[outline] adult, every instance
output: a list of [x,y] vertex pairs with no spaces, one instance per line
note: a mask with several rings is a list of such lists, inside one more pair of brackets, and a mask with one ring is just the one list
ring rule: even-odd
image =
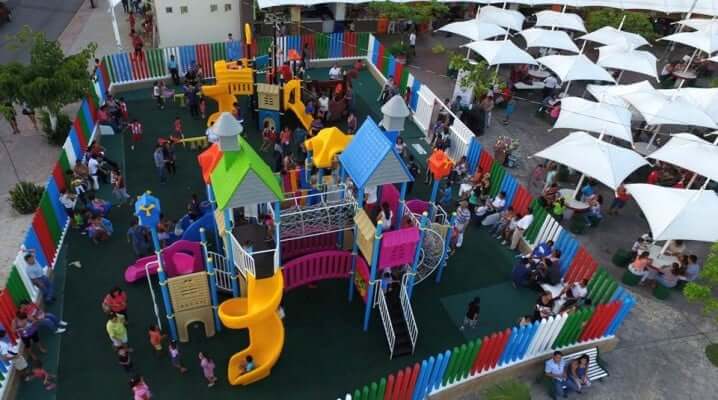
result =
[[38,264],[33,253],[27,253],[24,257],[26,274],[33,284],[33,285],[39,289],[43,297],[44,302],[47,304],[51,304],[55,301],[54,292],[54,285],[46,275],[43,267]]
[[179,85],[180,83],[180,79],[177,61],[174,55],[170,55],[169,61],[167,62],[167,66],[169,71],[171,75],[171,77],[175,85]]
[[567,386],[567,382],[566,365],[561,351],[554,351],[553,355],[550,359],[546,361],[544,371],[546,376],[552,380],[553,390],[553,398],[554,400],[561,396],[566,397],[566,393],[565,389]]
[[627,202],[630,198],[630,195],[625,187],[622,183],[617,189],[615,193],[615,197],[609,209],[608,214],[611,215],[618,215],[618,211],[624,207]]
[[644,279],[652,281],[663,286],[667,288],[672,288],[676,287],[681,277],[681,267],[679,263],[675,262],[670,266],[665,266],[657,270],[655,269],[651,269]]
[[558,263],[554,263],[549,260],[545,260],[544,262],[546,269],[546,274],[544,278],[544,283],[549,284],[547,285],[555,286],[561,283],[561,275],[560,266]]
[[33,321],[22,311],[18,310],[15,315],[15,317],[12,321],[12,330],[18,334],[30,356],[34,360],[38,358],[33,351],[33,347],[36,347],[42,354],[47,352],[46,348],[42,345],[38,332],[39,323]]
[[131,389],[133,393],[133,400],[151,400],[152,396],[149,386],[145,383],[144,378],[140,375],[136,375],[130,380],[129,384]]
[[29,365],[21,352],[19,352],[17,348],[12,346],[7,338],[7,332],[4,330],[0,330],[0,359],[14,367],[15,369],[23,380],[28,379],[30,371],[28,367]]
[[537,300],[534,310],[533,319],[534,321],[538,321],[542,319],[547,318],[553,315],[553,309],[555,302],[555,300],[550,292],[544,290]]
[[653,262],[648,251],[644,251],[635,258],[628,266],[628,270],[633,274],[642,278],[640,282],[644,282],[647,278],[648,274],[648,268]]
[[11,127],[13,134],[20,134],[20,132],[17,121],[17,114],[12,103],[7,101],[5,104],[5,111],[3,115],[9,123]]
[[465,231],[469,224],[471,217],[471,213],[468,207],[468,203],[465,199],[459,202],[459,206],[456,211],[456,232],[457,230],[456,248],[462,247],[464,236]]
[[497,235],[496,239],[501,241],[504,237],[504,235],[513,220],[515,224],[515,220],[516,214],[512,206],[508,206],[508,207],[501,211],[498,219],[494,224],[490,231],[490,235]]
[[44,312],[37,304],[28,300],[22,300],[19,304],[19,311],[25,313],[31,322],[48,328],[57,334],[65,332],[68,324],[66,321],[62,320],[53,314]]
[[413,29],[409,35],[409,40],[410,52],[411,56],[416,56],[416,41],[417,37],[415,31],[414,33]]
[[113,287],[104,298],[102,304],[103,311],[108,314],[113,314],[111,313],[120,314],[123,316],[124,322],[128,322],[127,307],[127,295],[121,288],[117,287]]
[[701,268],[698,262],[698,258],[694,253],[688,257],[689,261],[687,265],[683,274],[684,279],[689,282],[695,281],[699,276]]
[[499,212],[503,209],[506,204],[506,194],[504,191],[500,191],[493,199],[487,199],[484,206],[480,207],[476,210],[476,215],[480,217],[484,216],[490,213]]
[[562,310],[565,310],[575,305],[579,305],[587,299],[588,293],[588,279],[584,279],[569,285],[565,286],[561,293],[564,300],[564,304],[562,306]]
[[553,182],[548,188],[544,189],[542,196],[543,200],[544,200],[545,204],[550,205],[554,203],[557,199],[559,196],[559,190],[560,190],[557,183]]
[[534,217],[531,210],[529,209],[526,215],[522,216],[518,221],[515,228],[512,233],[511,240],[509,247],[510,249],[515,250],[518,246],[520,240],[523,236],[524,232],[528,229],[532,222]]
[[685,243],[681,240],[671,240],[669,243],[667,248],[665,252],[666,255],[675,256],[677,257],[681,255],[685,252],[686,248]]
[[478,323],[480,311],[480,297],[474,297],[471,302],[467,305],[467,310],[464,319],[460,328],[463,331],[467,326],[471,329],[475,328]]
[[530,282],[529,278],[531,270],[531,263],[529,258],[525,257],[520,257],[514,265],[512,269],[512,284],[515,288],[520,287],[528,287]]
[[538,259],[542,259],[550,256],[553,250],[554,243],[552,239],[545,242],[542,242],[534,248],[531,254],[531,258]]
[[543,80],[544,86],[542,93],[542,98],[548,98],[554,94],[559,84],[557,78],[552,74],[547,77]]
[[329,72],[329,79],[332,80],[341,80],[343,77],[343,72],[341,68],[338,64],[334,63],[330,69]]
[[164,157],[163,148],[160,144],[157,144],[153,153],[153,160],[160,179],[160,183],[163,184],[166,182],[166,166],[167,161]]

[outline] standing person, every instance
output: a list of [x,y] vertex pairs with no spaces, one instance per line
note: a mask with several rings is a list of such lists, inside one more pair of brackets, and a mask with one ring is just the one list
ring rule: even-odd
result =
[[54,285],[46,275],[44,268],[38,264],[34,255],[31,251],[30,253],[25,254],[24,258],[25,264],[25,270],[28,277],[31,281],[40,291],[46,304],[51,304],[55,301],[54,292]]
[[206,119],[206,101],[205,96],[201,96],[199,100],[199,107],[200,115],[203,120]]
[[149,326],[148,334],[150,343],[153,348],[155,352],[155,355],[159,355],[162,350],[162,342],[166,337],[157,326],[153,324]]
[[183,131],[183,127],[181,119],[179,116],[176,116],[174,121],[173,124],[173,131],[172,138],[175,142],[184,138]]
[[177,86],[180,84],[180,79],[177,61],[174,55],[170,55],[169,61],[167,62],[167,66],[174,84]]
[[152,396],[149,386],[145,382],[141,375],[136,375],[130,380],[129,384],[131,389],[133,393],[133,400],[151,400]]
[[471,217],[471,213],[468,207],[468,201],[463,200],[459,202],[459,206],[456,211],[456,229],[458,233],[456,243],[456,248],[462,247],[464,235],[465,231],[469,224]]
[[153,158],[155,166],[159,175],[160,183],[163,184],[166,182],[166,172],[165,172],[167,160],[165,160],[164,155],[163,148],[161,145],[157,144],[153,153]]
[[170,176],[174,176],[176,173],[176,157],[174,152],[173,145],[169,140],[163,144],[162,148],[163,156],[165,160],[165,164],[167,171]]
[[611,215],[618,215],[618,211],[624,207],[626,203],[630,198],[630,195],[625,187],[622,183],[617,189],[615,193],[615,197],[609,209],[608,214]]
[[59,201],[63,206],[67,214],[70,219],[71,223],[74,223],[74,216],[75,212],[74,211],[76,204],[77,200],[77,196],[69,192],[63,188],[60,193]]
[[544,180],[546,176],[546,171],[544,163],[539,163],[532,172],[530,177],[529,188],[530,193],[535,194],[542,194],[544,185]]
[[162,91],[159,82],[155,82],[153,85],[153,97],[155,100],[160,110],[164,109],[164,100]]
[[13,105],[11,102],[5,102],[3,110],[3,117],[7,120],[11,127],[13,134],[20,134],[20,132],[17,121],[16,115],[17,115]]
[[126,325],[124,316],[118,313],[110,312],[106,325],[106,331],[111,342],[114,348],[117,350],[121,348],[128,348],[128,338]]
[[198,89],[194,86],[189,86],[186,94],[187,102],[191,117],[199,117],[198,91]]
[[121,172],[119,169],[113,169],[111,172],[111,182],[113,185],[113,194],[118,200],[120,206],[124,204],[130,197],[127,191],[125,182]]
[[121,314],[125,323],[128,321],[127,308],[127,295],[121,288],[117,287],[113,287],[105,297],[103,300],[102,306],[104,313],[113,314],[111,313]]
[[209,356],[209,355],[199,351],[198,355],[200,362],[200,366],[202,369],[204,377],[208,380],[208,387],[212,387],[217,383],[217,378],[214,371],[215,369],[215,364],[213,360]]
[[509,125],[511,116],[514,113],[516,105],[516,101],[513,97],[508,100],[508,101],[506,105],[505,112],[505,117],[503,121],[504,126],[505,125]]
[[134,55],[135,59],[139,59],[143,58],[143,54],[142,51],[144,44],[144,42],[140,34],[137,33],[133,30],[132,29],[130,35],[132,39],[132,43],[134,50]]
[[280,133],[279,137],[280,143],[282,150],[282,154],[285,156],[290,154],[290,144],[291,146],[292,131],[286,125]]
[[409,44],[411,56],[416,56],[416,41],[417,37],[415,32],[413,29],[409,35]]
[[124,12],[127,14],[128,14],[132,11],[130,11],[129,0],[122,0],[122,4]]
[[545,191],[551,187],[555,183],[557,183],[558,165],[554,163],[550,163],[547,168],[547,171],[545,175],[545,180],[543,188],[543,191]]
[[347,118],[347,133],[350,134],[355,134],[357,129],[358,124],[358,120],[353,112],[350,112]]
[[87,163],[89,175],[91,179],[92,183],[92,189],[96,191],[99,190],[99,181],[100,165],[97,154],[92,154],[89,159]]
[[408,160],[409,158],[408,168],[413,178],[413,180],[407,183],[407,194],[411,194],[413,187],[414,183],[420,175],[421,171],[419,166],[416,162],[413,155],[410,154]]
[[27,116],[28,118],[31,122],[35,130],[38,130],[38,128],[36,116],[34,109],[33,109],[26,104],[24,104],[21,111],[23,115]]
[[542,93],[542,98],[544,99],[548,98],[552,96],[556,90],[558,86],[558,81],[556,77],[552,74],[547,77],[543,80],[544,86]]
[[168,348],[172,366],[176,368],[183,374],[187,372],[187,368],[184,367],[181,360],[181,355],[178,347],[176,341],[170,341]]
[[467,311],[460,329],[462,332],[467,326],[471,329],[475,328],[478,323],[480,311],[480,297],[474,297],[472,301],[468,303],[467,307]]
[[130,222],[130,226],[127,232],[127,237],[128,241],[131,245],[136,258],[136,260],[151,253],[151,241],[149,229],[145,226],[139,225],[139,217],[133,216]]
[[133,364],[131,359],[130,352],[125,348],[119,348],[117,351],[118,362],[120,366],[122,366],[126,372],[132,372]]
[[130,145],[131,150],[135,150],[135,145],[140,142],[143,132],[143,127],[141,123],[135,118],[129,125],[130,130],[131,134],[131,147]]
[[491,123],[492,111],[495,104],[493,95],[487,95],[480,101],[480,106],[483,112],[484,116],[484,128],[489,128]]
[[561,351],[555,351],[550,359],[545,362],[545,367],[544,369],[545,375],[552,379],[554,389],[553,394],[553,398],[556,399],[560,396],[567,397],[565,388],[567,388],[566,381],[567,374],[566,373],[566,365],[564,360],[562,359],[563,355]]

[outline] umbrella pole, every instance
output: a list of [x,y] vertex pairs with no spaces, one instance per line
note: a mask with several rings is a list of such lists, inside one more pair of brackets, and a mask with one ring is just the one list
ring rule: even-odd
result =
[[662,248],[660,253],[658,254],[663,255],[665,253],[671,241],[672,240],[666,240],[664,246]]
[[[687,183],[686,189],[690,189],[696,178],[698,173],[694,173],[691,179],[688,184]],[[702,186],[700,190],[702,191],[706,189],[709,182],[710,182],[710,178],[706,177],[706,180]],[[718,145],[718,135],[713,143],[714,145]]]
[[585,174],[582,174],[574,191],[572,197],[572,199],[576,199],[576,197],[583,183],[585,178]]
[[571,86],[572,81],[568,81],[566,87],[566,88],[563,93],[565,97],[567,95],[569,90]]
[[647,149],[649,149],[653,144],[661,128],[661,125],[657,125],[656,128],[647,145]]
[[620,82],[625,71],[624,70],[620,70],[622,71],[619,74],[619,75],[616,80],[616,81],[617,86]]
[[619,30],[617,31],[622,31],[622,28],[625,22],[626,18],[626,14],[624,14],[620,23],[617,29]]

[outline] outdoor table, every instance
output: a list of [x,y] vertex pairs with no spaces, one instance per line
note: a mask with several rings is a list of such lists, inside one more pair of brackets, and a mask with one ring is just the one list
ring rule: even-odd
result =
[[676,88],[680,87],[683,81],[686,80],[694,80],[698,77],[695,71],[689,71],[691,70],[687,71],[676,71],[672,72],[672,74],[676,79],[676,81],[674,87]]
[[545,70],[535,69],[529,69],[527,74],[533,78],[542,80],[548,77],[550,74],[549,72]]
[[658,148],[657,146],[653,144],[649,144],[648,142],[635,142],[634,145],[634,149],[640,154],[645,156],[652,153],[653,152]]
[[669,266],[676,262],[679,262],[678,257],[669,255],[661,254],[662,246],[655,245],[651,245],[649,249],[649,256],[654,260],[653,265],[659,268],[667,265]]
[[574,190],[569,188],[559,189],[560,196],[564,198],[566,206],[574,211],[579,213],[584,212],[590,208],[590,204],[575,199],[573,198]]

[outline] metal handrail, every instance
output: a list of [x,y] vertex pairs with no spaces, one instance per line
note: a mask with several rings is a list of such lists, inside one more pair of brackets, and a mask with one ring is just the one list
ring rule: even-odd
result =
[[208,255],[212,258],[213,263],[215,267],[215,275],[217,279],[217,287],[225,291],[231,291],[231,273],[228,268],[227,264],[227,260],[225,256],[216,252],[208,251]]
[[157,302],[155,293],[152,282],[151,276],[149,272],[150,267],[155,265],[159,268],[159,261],[152,261],[145,264],[145,271],[149,289],[151,297],[153,304],[153,309],[156,319],[158,328],[162,330],[162,325],[160,315],[159,307]]
[[390,352],[390,359],[394,358],[393,357],[396,341],[395,333],[392,325],[391,318],[385,296],[383,291],[381,289],[377,290],[378,303],[381,317],[388,343]]
[[408,277],[414,273],[406,273],[402,278],[400,296],[400,301],[404,318],[406,322],[412,345],[412,354],[414,353],[418,335],[418,329],[411,305],[407,290]]
[[235,234],[230,233],[231,249],[233,255],[235,266],[244,277],[246,278],[251,275],[252,277],[256,277],[256,271],[255,264],[253,256],[248,253],[239,243],[234,235]]

